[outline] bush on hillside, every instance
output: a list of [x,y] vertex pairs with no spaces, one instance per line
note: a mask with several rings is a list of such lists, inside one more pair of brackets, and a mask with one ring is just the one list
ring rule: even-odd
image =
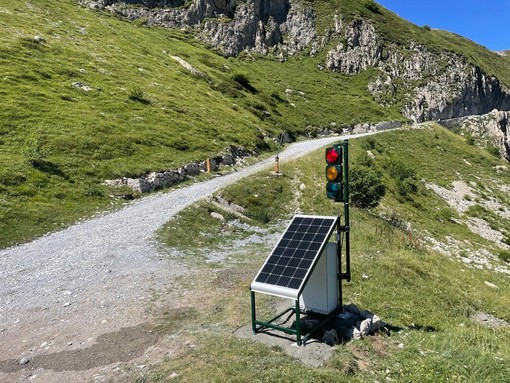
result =
[[398,193],[404,197],[417,192],[418,190],[418,182],[416,178],[416,170],[412,167],[403,161],[398,159],[390,159],[385,166],[388,170],[389,174],[395,181]]
[[365,8],[375,13],[379,13],[380,11],[379,5],[374,1],[372,0],[366,0],[364,3]]
[[352,205],[361,209],[371,209],[376,207],[384,196],[386,192],[386,188],[382,180],[382,174],[375,169],[368,167],[358,167],[360,168],[351,169],[349,173],[349,192]]
[[247,75],[243,73],[234,73],[232,76],[232,80],[233,80],[237,83],[243,88],[247,90],[252,93],[257,93],[257,89],[251,85],[250,81]]
[[492,156],[500,158],[499,157],[501,156],[500,151],[500,150],[496,145],[492,144],[488,144],[486,149]]
[[140,87],[136,86],[129,91],[128,98],[133,101],[139,102],[143,104],[150,104],[150,100],[146,97],[143,91]]
[[510,263],[510,251],[504,250],[500,250],[498,253],[498,257],[503,261],[509,263]]

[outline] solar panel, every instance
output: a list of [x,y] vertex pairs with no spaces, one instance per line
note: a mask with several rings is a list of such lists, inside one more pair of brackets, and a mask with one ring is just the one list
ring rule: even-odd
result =
[[295,215],[284,233],[255,278],[251,285],[251,290],[293,299],[297,299],[301,292],[308,277],[315,265],[338,221],[338,217]]

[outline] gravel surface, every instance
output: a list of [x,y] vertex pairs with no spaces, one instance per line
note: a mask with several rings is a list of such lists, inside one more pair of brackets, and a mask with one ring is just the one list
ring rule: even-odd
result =
[[[93,376],[90,372],[113,361],[91,356],[87,363],[80,357],[73,359],[73,354],[65,354],[66,350],[87,349],[98,343],[104,334],[121,333],[125,340],[126,335],[119,329],[132,328],[134,334],[145,333],[139,326],[147,321],[147,307],[154,291],[166,285],[174,278],[189,273],[185,266],[161,255],[153,238],[155,231],[182,209],[228,185],[268,167],[274,163],[274,157],[224,176],[218,177],[169,192],[150,195],[134,202],[122,209],[75,225],[65,230],[47,235],[29,243],[0,251],[1,282],[0,287],[0,382],[27,381],[35,382],[68,381],[70,375],[73,381],[105,381],[108,374],[104,375],[99,368]],[[284,162],[301,156],[326,145],[347,138],[351,139],[365,134],[342,137],[330,137],[292,144],[280,154],[280,160]],[[148,348],[153,339],[148,335],[150,342],[142,344],[141,348]],[[89,370],[84,375],[76,374],[80,370]],[[50,363],[48,359],[52,354],[55,358]],[[117,360],[127,360],[121,354]],[[71,375],[64,374],[73,371]]]

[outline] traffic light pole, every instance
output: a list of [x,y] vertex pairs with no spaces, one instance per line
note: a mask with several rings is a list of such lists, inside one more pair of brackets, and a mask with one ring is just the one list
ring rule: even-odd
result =
[[[339,215],[337,230],[337,252],[338,270],[337,274],[338,280],[338,300],[337,309],[342,310],[342,280],[351,281],[350,258],[350,232],[349,209],[349,187],[348,164],[348,140],[344,140],[340,144],[336,144],[325,149],[326,170],[326,177],[327,181],[326,188],[326,194],[327,198],[332,199],[336,202],[342,202],[344,206],[344,225],[341,224],[341,212]],[[345,249],[346,254],[345,258],[346,268],[346,273],[342,272],[342,250],[345,237]]]
[[[341,217],[339,217],[338,224],[337,247],[339,290],[339,299],[338,306],[341,311],[343,306],[342,291],[342,281],[345,280],[349,282],[351,280],[350,259],[350,230],[349,207],[349,200],[348,153],[348,140],[344,140],[342,143],[343,161],[343,189],[344,221],[344,225],[341,224]],[[345,237],[345,254],[346,270],[344,274],[342,271],[342,257],[341,255],[343,244],[342,238],[344,233]]]

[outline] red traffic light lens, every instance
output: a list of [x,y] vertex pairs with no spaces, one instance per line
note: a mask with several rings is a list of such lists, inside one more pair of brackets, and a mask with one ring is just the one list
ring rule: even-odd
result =
[[325,157],[326,161],[328,164],[332,164],[336,163],[339,159],[340,156],[338,151],[334,148],[333,147],[331,148],[326,149],[326,153]]

